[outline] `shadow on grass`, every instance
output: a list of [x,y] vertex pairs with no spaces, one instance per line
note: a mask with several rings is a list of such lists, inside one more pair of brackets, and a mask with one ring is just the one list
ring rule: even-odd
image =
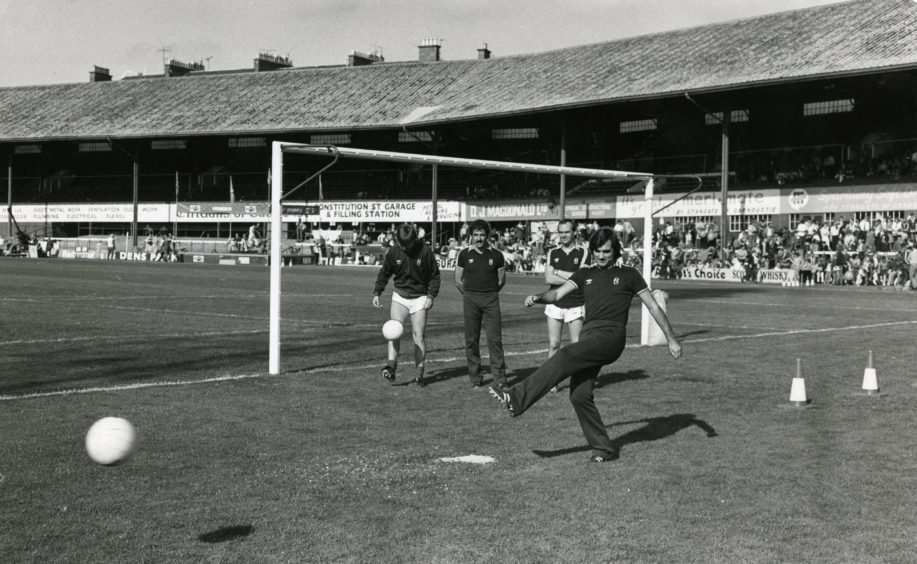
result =
[[595,388],[602,388],[606,386],[632,380],[639,380],[648,379],[649,377],[645,370],[639,369],[625,372],[616,372],[601,374],[597,377],[595,384]]
[[[669,416],[648,418],[638,420],[618,422],[606,425],[606,428],[643,423],[643,427],[612,439],[612,444],[618,449],[623,449],[624,446],[641,442],[648,442],[667,438],[692,426],[696,426],[705,432],[709,438],[718,436],[717,431],[705,421],[698,419],[692,414],[674,414]],[[591,447],[585,445],[548,451],[542,450],[533,450],[532,452],[542,458],[551,458],[574,453],[590,451]]]
[[687,331],[679,334],[676,336],[680,339],[683,339],[687,337],[706,334],[712,332],[709,330],[704,329],[704,330]]
[[253,529],[252,525],[236,525],[225,527],[199,535],[198,540],[207,543],[217,543],[224,542],[240,538],[246,537],[252,533]]
[[[424,379],[427,384],[432,384],[446,381],[457,378],[463,378],[467,379],[470,386],[470,379],[468,379],[468,370],[466,366],[461,366],[427,373]],[[482,365],[481,370],[483,377],[483,384],[487,385],[493,381],[489,375],[489,366]]]
[[[601,374],[596,378],[595,388],[601,388],[610,385],[632,380],[642,380],[650,377],[645,370],[640,369],[623,372],[616,372]],[[537,370],[538,367],[527,368],[514,370],[509,379],[510,384],[515,384],[524,380]],[[558,390],[564,390],[569,388],[569,378],[558,385]]]
[[125,385],[149,381],[162,381],[165,375],[181,374],[183,379],[194,379],[198,373],[208,375],[223,368],[234,359],[238,360],[237,365],[243,365],[254,353],[250,351],[234,352],[221,348],[202,349],[196,351],[160,354],[142,352],[134,355],[128,352],[118,356],[92,357],[83,356],[66,358],[66,370],[56,369],[48,363],[54,356],[46,355],[39,361],[44,363],[35,370],[36,376],[9,383],[0,384],[0,394],[12,394],[64,389],[80,385],[105,386]]

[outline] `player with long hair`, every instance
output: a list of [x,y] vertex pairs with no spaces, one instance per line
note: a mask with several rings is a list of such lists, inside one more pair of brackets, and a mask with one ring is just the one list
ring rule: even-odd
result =
[[642,276],[633,268],[615,265],[622,252],[621,242],[611,228],[603,227],[594,233],[589,243],[594,263],[593,267],[578,269],[561,287],[525,297],[525,305],[555,303],[578,288],[583,291],[586,314],[583,330],[579,340],[561,349],[525,380],[508,388],[491,387],[490,392],[516,417],[523,413],[563,379],[570,377],[570,398],[587,442],[592,450],[591,462],[602,462],[617,459],[617,448],[610,439],[594,402],[594,383],[601,368],[616,361],[625,349],[625,333],[632,297],[639,296],[666,335],[670,354],[677,359],[682,355],[682,348],[675,336],[664,311],[659,307]]
[[[386,254],[375,283],[372,305],[377,308],[382,307],[381,295],[389,279],[394,277],[390,317],[405,325],[409,317],[414,349],[415,365],[417,369],[415,383],[424,387],[425,353],[425,331],[427,316],[440,289],[440,272],[438,262],[431,249],[418,236],[418,232],[413,225],[405,223],[396,230],[395,241]],[[383,376],[390,384],[395,382],[400,346],[400,338],[388,342],[388,360],[382,371]]]

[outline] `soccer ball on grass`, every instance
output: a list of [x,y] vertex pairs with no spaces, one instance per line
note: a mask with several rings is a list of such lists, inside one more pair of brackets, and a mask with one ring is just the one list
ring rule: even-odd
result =
[[117,417],[105,417],[93,423],[86,434],[85,445],[88,456],[95,462],[102,465],[114,465],[126,459],[134,446],[136,435],[134,428],[130,422],[125,419]]

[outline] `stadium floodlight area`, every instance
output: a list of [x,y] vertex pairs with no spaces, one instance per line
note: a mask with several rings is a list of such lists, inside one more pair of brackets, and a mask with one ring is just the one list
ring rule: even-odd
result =
[[[271,186],[270,286],[269,375],[280,374],[280,326],[282,243],[282,200],[293,193],[284,194],[283,181],[284,157],[286,153],[338,158],[351,158],[436,166],[447,166],[472,169],[573,176],[596,178],[636,179],[645,181],[643,275],[647,283],[651,285],[652,253],[652,230],[654,174],[648,173],[535,164],[505,161],[497,161],[361,149],[356,148],[281,142],[272,142]],[[649,344],[650,315],[644,305],[641,323],[641,344]]]

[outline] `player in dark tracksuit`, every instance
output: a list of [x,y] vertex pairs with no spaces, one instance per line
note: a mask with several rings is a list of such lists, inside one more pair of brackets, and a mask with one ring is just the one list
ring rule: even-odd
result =
[[[401,224],[396,233],[396,243],[387,252],[375,283],[372,302],[374,307],[382,307],[380,298],[390,277],[394,277],[394,289],[390,311],[391,319],[404,323],[410,317],[417,373],[415,381],[419,386],[424,386],[425,353],[425,329],[427,317],[427,311],[431,308],[440,288],[440,275],[439,264],[430,247],[418,238],[418,233],[412,224]],[[398,355],[400,348],[400,339],[388,342],[388,362],[382,370],[382,376],[392,384],[395,379]]]
[[513,416],[521,415],[563,379],[570,377],[570,398],[587,442],[592,450],[592,462],[603,462],[617,458],[617,449],[610,439],[594,402],[593,383],[602,367],[617,360],[625,348],[625,331],[632,297],[639,296],[666,336],[671,355],[677,359],[682,355],[682,348],[675,336],[665,313],[657,304],[640,273],[633,268],[614,266],[621,255],[621,243],[611,228],[601,228],[590,239],[590,250],[593,255],[594,266],[577,270],[560,288],[527,297],[525,303],[530,307],[536,303],[554,303],[576,289],[582,289],[585,298],[586,318],[580,340],[561,349],[530,376],[507,390],[491,387],[491,393],[507,407]]
[[491,373],[494,385],[502,388],[506,383],[506,369],[502,339],[502,324],[499,293],[505,283],[505,260],[501,251],[492,248],[488,243],[490,226],[484,219],[477,219],[469,227],[472,244],[458,253],[455,270],[455,285],[463,296],[464,325],[466,354],[469,376],[473,387],[480,387],[482,383],[480,351],[480,341],[482,322],[487,335]]

